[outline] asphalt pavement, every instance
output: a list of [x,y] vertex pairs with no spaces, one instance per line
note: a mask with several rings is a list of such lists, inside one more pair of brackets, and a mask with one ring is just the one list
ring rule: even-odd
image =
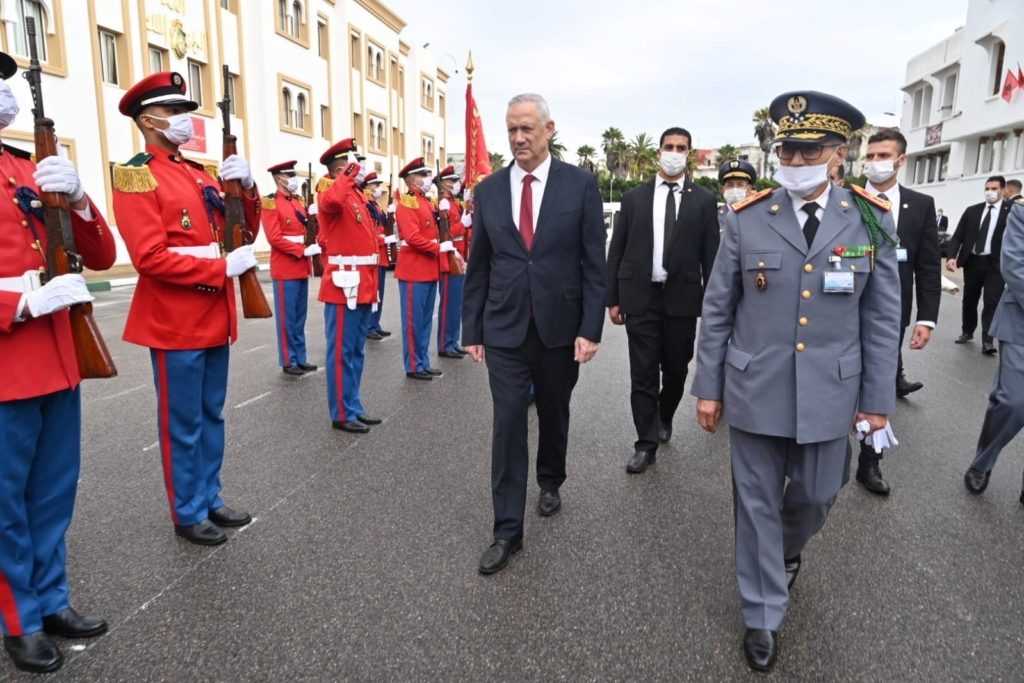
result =
[[[698,429],[688,395],[675,419],[675,436],[645,475],[629,475],[623,470],[633,443],[625,333],[609,324],[596,361],[583,368],[573,401],[569,469],[560,515],[545,519],[536,514],[537,487],[529,494],[524,550],[497,576],[481,577],[475,567],[490,539],[489,452],[491,412],[485,369],[469,361],[437,360],[446,375],[431,383],[407,380],[402,369],[396,289],[389,281],[383,321],[396,336],[368,344],[363,396],[367,409],[386,421],[366,436],[331,430],[323,371],[292,379],[277,368],[273,320],[243,321],[232,356],[227,406],[228,447],[223,476],[227,504],[251,511],[255,521],[217,548],[194,547],[173,535],[156,447],[155,400],[148,350],[120,341],[131,288],[97,294],[96,315],[120,370],[118,379],[88,381],[84,388],[84,459],[74,522],[68,536],[68,566],[75,608],[108,618],[110,633],[90,641],[58,641],[68,660],[52,680],[93,681],[610,681],[759,680],[828,681],[1019,681],[1024,679],[1024,507],[1019,503],[1024,439],[1005,450],[984,496],[969,496],[960,480],[973,455],[996,359],[980,354],[980,342],[958,347],[960,299],[944,293],[940,324],[928,349],[904,353],[908,376],[926,387],[900,403],[892,422],[901,444],[881,463],[894,494],[882,500],[852,482],[843,490],[824,528],[807,548],[772,675],[752,675],[744,664],[740,641],[743,627],[733,569],[733,531],[727,431],[712,436]],[[323,311],[312,287],[307,335],[311,363],[324,363]],[[37,680],[0,657],[0,680]]]

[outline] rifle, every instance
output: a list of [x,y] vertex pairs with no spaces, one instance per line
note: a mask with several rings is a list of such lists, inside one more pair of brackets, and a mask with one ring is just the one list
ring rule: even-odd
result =
[[[230,252],[239,247],[252,242],[254,236],[246,229],[242,196],[244,192],[240,180],[222,181],[225,205],[225,220],[224,247],[226,252]],[[255,267],[237,277],[241,295],[244,318],[271,318],[272,313],[258,278],[257,271]],[[231,77],[228,65],[223,65],[224,92],[222,101],[217,103],[223,114],[223,159],[237,153],[237,139],[230,131],[230,118],[231,102],[228,83]]]
[[[317,216],[308,213],[309,208],[313,205],[312,190],[312,165],[310,161],[308,164],[308,179],[304,199],[307,211],[307,221],[305,225],[306,234],[304,245],[308,247],[317,242],[318,228],[318,223]],[[313,273],[315,277],[323,277],[324,270],[321,256],[318,254],[311,257]]]
[[[388,212],[386,218],[385,231],[385,235],[389,237],[396,235],[395,212]],[[398,257],[398,243],[389,243],[386,247],[390,265],[395,267]],[[389,176],[389,204],[397,202],[393,188],[393,174]]]
[[[76,251],[67,194],[40,191],[47,241],[45,278],[49,279],[63,274],[83,272],[82,258]],[[69,311],[70,325],[79,372],[82,378],[111,378],[118,374],[104,340],[92,315],[92,302],[73,305]],[[30,55],[30,69],[23,73],[30,87],[33,103],[35,153],[37,162],[48,157],[58,155],[53,121],[45,117],[41,87],[41,67],[37,55],[35,19],[27,16],[26,25]]]
[[[442,211],[438,209],[435,214],[437,220],[439,237],[439,242],[451,241],[452,238],[450,228],[449,219],[449,215],[447,211]],[[447,257],[450,273],[454,276],[464,275],[465,271],[465,263],[461,261],[457,252],[448,252]],[[438,189],[439,200],[444,199],[441,185],[439,161],[436,161],[437,165],[436,182]],[[454,196],[453,198],[448,201],[454,201]]]

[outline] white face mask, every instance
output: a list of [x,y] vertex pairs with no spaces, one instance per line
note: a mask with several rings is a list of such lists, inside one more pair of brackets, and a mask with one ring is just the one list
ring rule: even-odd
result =
[[152,115],[145,115],[149,118],[168,122],[169,126],[165,129],[159,129],[168,141],[177,146],[184,144],[190,140],[194,134],[193,124],[190,114],[186,112],[165,118]]
[[429,194],[433,181],[432,176],[425,176],[421,184],[421,189],[424,194]]
[[452,190],[452,194],[455,195],[459,194],[461,190],[462,186],[460,182],[456,181],[453,185]]
[[383,189],[380,187],[376,187],[372,192],[373,197],[375,198],[379,198],[383,193]]
[[998,191],[986,190],[984,194],[986,202],[990,204],[994,204],[999,200],[1001,193]]
[[659,165],[664,175],[668,177],[676,177],[682,174],[686,167],[687,155],[682,153],[661,151],[659,159]]
[[870,182],[874,184],[880,184],[886,182],[896,175],[898,169],[895,165],[895,161],[890,159],[876,162],[866,162],[864,168],[865,175]]
[[829,164],[836,153],[834,151],[832,156],[825,163],[811,166],[779,166],[774,175],[774,179],[784,188],[800,197],[805,197],[825,183],[829,181]]
[[299,189],[301,184],[299,176],[290,176],[287,181],[287,189],[291,194],[295,194]]
[[6,128],[13,122],[20,110],[14,95],[8,84],[4,81],[0,81],[0,128]]
[[723,195],[726,203],[730,205],[742,200],[747,196],[747,189],[735,187],[724,190]]

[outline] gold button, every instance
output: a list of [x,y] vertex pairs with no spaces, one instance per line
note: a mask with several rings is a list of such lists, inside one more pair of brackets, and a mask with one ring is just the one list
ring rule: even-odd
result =
[[801,317],[799,320],[799,325],[802,326],[807,326],[809,321],[806,317]]
[[807,300],[811,298],[811,292],[808,290],[804,290],[801,295],[803,299]]
[[851,271],[856,271],[856,265],[850,265]]
[[806,347],[804,343],[801,342],[796,344],[796,349],[799,353],[800,352],[804,351]]
[[765,262],[763,261],[759,261],[758,263],[758,267],[760,268],[764,268],[765,266]]
[[28,222],[27,220],[23,220],[22,219],[21,224],[23,227],[27,227],[28,226]]
[[196,179],[197,184],[202,185],[203,183],[204,182],[200,179]]
[[38,242],[33,242],[31,246],[33,250],[39,251],[42,249],[41,248]]
[[12,185],[16,185],[17,183],[16,179],[13,177],[9,177],[9,183]]
[[812,272],[814,269],[813,265],[810,263],[808,263],[804,265],[804,271],[808,273]]
[[14,198],[13,197],[12,202],[16,205],[20,204],[19,203],[18,199]]

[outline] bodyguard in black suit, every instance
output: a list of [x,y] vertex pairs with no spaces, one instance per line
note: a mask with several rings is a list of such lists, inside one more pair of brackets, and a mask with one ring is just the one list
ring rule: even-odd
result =
[[637,434],[634,454],[627,464],[627,471],[640,474],[655,460],[657,447],[671,438],[673,417],[683,395],[688,364],[693,356],[697,319],[700,315],[704,288],[718,249],[719,233],[716,197],[684,177],[692,140],[689,132],[679,127],[666,129],[659,140],[659,175],[624,195],[609,247],[607,273],[609,317],[613,324],[625,324],[628,337],[631,378],[631,406]]
[[971,341],[978,322],[977,307],[979,299],[984,292],[982,315],[982,352],[988,355],[996,355],[996,348],[989,330],[994,313],[1005,285],[999,271],[999,258],[1003,234],[1011,205],[1001,197],[1006,183],[1002,176],[992,176],[985,182],[985,202],[968,207],[964,212],[950,241],[948,252],[947,269],[953,271],[958,267],[964,268],[964,296],[962,314],[962,333],[955,341],[958,345]]
[[529,462],[527,413],[533,385],[539,430],[536,478],[541,490],[538,507],[541,516],[551,516],[561,508],[559,488],[565,480],[570,399],[581,365],[595,356],[603,329],[605,244],[602,204],[595,175],[551,158],[547,146],[555,128],[545,100],[538,95],[519,95],[510,102],[506,119],[514,163],[481,182],[474,190],[473,239],[464,291],[463,314],[463,343],[470,356],[478,363],[486,358],[494,409],[492,439],[492,497],[494,512],[493,543],[482,556],[479,568],[484,575],[497,572],[507,564],[509,556],[521,549]]

